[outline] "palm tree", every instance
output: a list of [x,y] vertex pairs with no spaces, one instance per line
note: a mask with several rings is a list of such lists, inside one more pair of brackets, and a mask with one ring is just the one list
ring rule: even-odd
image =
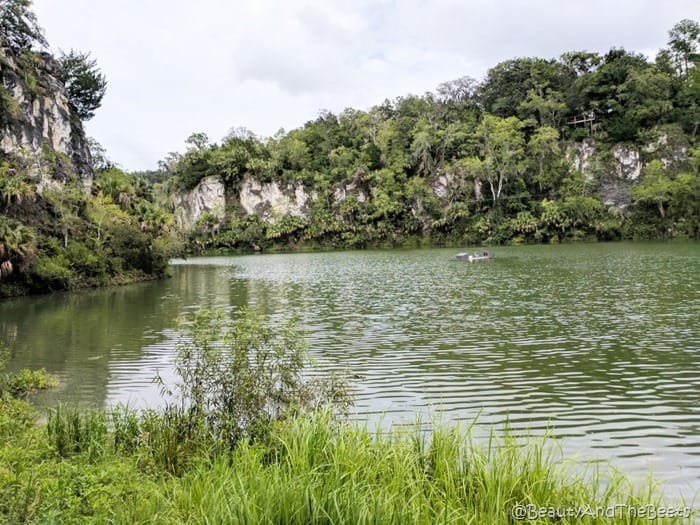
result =
[[12,273],[16,265],[21,266],[27,263],[34,256],[36,249],[36,232],[31,228],[27,227],[15,220],[0,216],[0,279]]
[[9,207],[13,201],[18,205],[26,198],[33,198],[35,194],[34,187],[21,175],[15,173],[15,170],[4,167],[0,169],[0,196],[4,202],[5,207]]

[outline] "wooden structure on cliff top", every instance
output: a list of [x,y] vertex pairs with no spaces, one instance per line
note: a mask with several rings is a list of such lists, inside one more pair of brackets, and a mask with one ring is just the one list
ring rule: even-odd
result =
[[599,124],[595,123],[596,117],[594,111],[587,114],[574,116],[573,118],[569,119],[567,123],[571,126],[577,126],[580,124],[584,125],[588,125],[589,129],[589,134],[592,135],[597,131],[598,125]]

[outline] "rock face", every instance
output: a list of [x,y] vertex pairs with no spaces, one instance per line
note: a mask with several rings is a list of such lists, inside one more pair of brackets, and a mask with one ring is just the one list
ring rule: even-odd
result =
[[590,174],[591,168],[591,160],[596,151],[595,142],[589,138],[580,143],[574,143],[569,146],[567,152],[567,156],[572,163],[573,168],[585,174]]
[[190,230],[199,219],[206,213],[212,214],[220,219],[224,218],[226,202],[225,199],[225,188],[223,180],[215,175],[202,179],[195,188],[187,192],[175,194],[171,197],[177,223],[179,228],[183,230]]
[[336,203],[338,203],[346,199],[350,195],[355,195],[357,202],[361,204],[367,201],[367,197],[363,191],[358,189],[357,185],[355,183],[351,183],[346,185],[342,185],[336,188],[333,193],[333,198]]
[[618,144],[612,148],[612,154],[615,161],[615,169],[617,178],[630,182],[634,182],[638,180],[641,174],[642,166],[639,149],[623,144]]
[[579,143],[570,144],[567,149],[567,156],[573,169],[580,171],[588,181],[599,181],[601,198],[606,206],[624,208],[631,203],[631,187],[640,181],[645,164],[654,159],[659,159],[667,169],[675,164],[684,162],[687,157],[688,148],[686,144],[665,132],[654,142],[643,147],[630,144],[617,144],[606,151],[601,151],[592,138]]
[[242,208],[249,214],[256,214],[269,223],[274,224],[286,215],[307,217],[309,213],[309,205],[316,197],[313,193],[309,194],[302,184],[289,184],[284,186],[275,181],[268,183],[262,183],[248,176],[242,183],[239,199]]
[[90,155],[82,124],[70,105],[64,85],[59,79],[59,63],[46,53],[35,54],[25,59],[29,64],[23,63],[7,49],[0,48],[0,127],[0,154],[24,157],[30,176],[38,179],[40,188],[51,183],[52,176],[60,179],[72,175],[76,176],[89,188],[93,178]]
[[[264,221],[271,224],[279,223],[285,216],[309,217],[312,203],[319,198],[315,191],[310,191],[301,183],[286,184],[276,181],[262,183],[251,175],[244,178],[239,190],[226,189],[221,177],[209,177],[204,179],[191,191],[173,196],[173,201],[179,226],[184,230],[190,230],[205,212],[224,219],[226,203],[239,204],[242,211],[250,215],[257,215]],[[656,142],[645,147],[628,144],[618,144],[612,147],[600,147],[592,138],[567,145],[566,156],[572,169],[582,172],[589,188],[595,186],[606,206],[623,209],[631,203],[632,186],[640,181],[644,166],[652,159],[660,159],[666,167],[683,162],[687,156],[688,146],[677,139],[661,134]],[[429,182],[435,196],[444,202],[450,200],[452,195],[471,194],[477,202],[485,198],[483,181],[459,177],[452,173],[442,173]],[[332,189],[332,202],[337,204],[352,196],[361,205],[373,197],[373,188],[364,187],[356,182],[341,183]]]

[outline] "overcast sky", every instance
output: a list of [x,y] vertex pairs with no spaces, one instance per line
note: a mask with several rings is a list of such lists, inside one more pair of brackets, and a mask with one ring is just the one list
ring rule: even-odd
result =
[[316,117],[320,110],[341,111],[347,107],[367,109],[387,98],[433,91],[440,83],[468,75],[480,80],[488,68],[508,58],[527,56],[554,58],[571,49],[604,52],[614,46],[642,52],[652,57],[667,43],[667,31],[682,18],[700,19],[700,0],[502,0],[480,1],[434,0],[125,0],[34,0],[34,9],[53,49],[90,51],[109,81],[102,107],[86,126],[88,134],[100,142],[113,160],[128,170],[154,169],[169,151],[184,151],[184,141],[193,131],[203,132],[217,142],[233,127],[245,127],[265,138],[281,128],[291,130]]

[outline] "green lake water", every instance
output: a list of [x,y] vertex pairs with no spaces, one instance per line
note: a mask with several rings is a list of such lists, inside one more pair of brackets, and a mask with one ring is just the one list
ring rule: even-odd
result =
[[471,263],[454,260],[455,249],[392,250],[197,258],[173,261],[171,278],[157,282],[100,290],[11,300],[0,303],[0,336],[12,350],[10,368],[45,368],[59,377],[61,387],[36,399],[42,405],[63,401],[102,405],[128,401],[133,406],[157,406],[160,394],[151,381],[157,371],[170,381],[177,318],[201,306],[257,306],[278,320],[296,316],[305,330],[318,371],[347,368],[354,376],[357,399],[354,416],[385,424],[411,422],[419,415],[442,413],[442,420],[477,421],[501,428],[507,420],[514,430],[541,433],[550,427],[563,439],[565,453],[582,458],[609,460],[633,476],[654,473],[671,493],[693,498],[700,490],[700,244],[694,243],[610,244],[509,247],[497,248],[495,261]]

